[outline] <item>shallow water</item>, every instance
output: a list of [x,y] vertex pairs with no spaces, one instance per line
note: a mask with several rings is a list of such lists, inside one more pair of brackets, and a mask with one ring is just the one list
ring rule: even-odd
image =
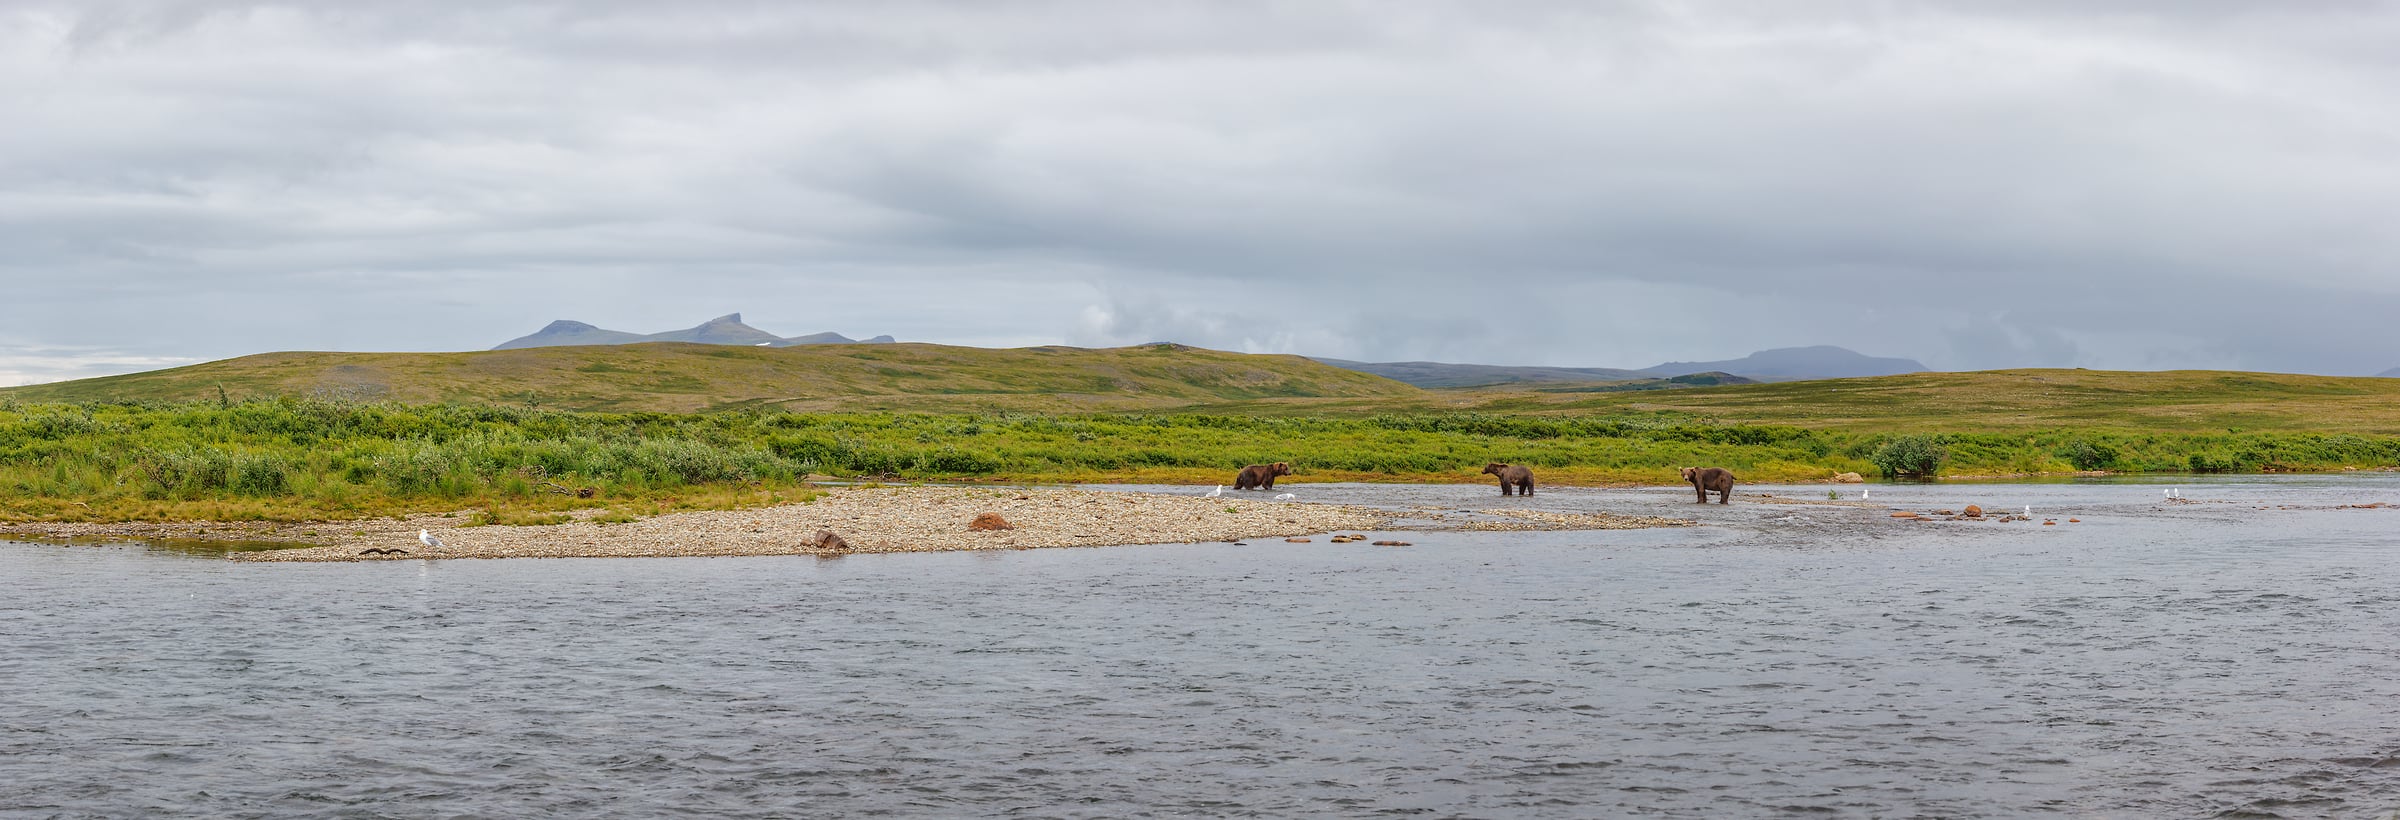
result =
[[[1705,527],[1618,532],[1405,532],[1408,548],[1282,542],[808,558],[591,559],[259,565],[156,549],[0,544],[0,814],[306,816],[570,815],[935,816],[1383,815],[1560,816],[2379,816],[2400,807],[2399,510],[2334,507],[2400,499],[2400,478],[2378,475],[2180,482],[2193,504],[2163,505],[2157,484],[2112,481],[1875,487],[1875,500],[1909,508],[2030,506],[2059,525],[1890,521],[1879,509],[1736,502],[1702,507],[1672,490],[1545,492],[1501,505],[1494,486],[1286,486],[1305,501],[1689,514]],[[1826,487],[1764,488],[1821,500]]]

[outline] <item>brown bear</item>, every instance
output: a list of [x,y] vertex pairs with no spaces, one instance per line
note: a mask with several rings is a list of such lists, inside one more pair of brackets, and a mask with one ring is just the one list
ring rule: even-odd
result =
[[1512,465],[1497,463],[1490,463],[1481,471],[1484,474],[1497,476],[1504,496],[1512,495],[1512,491],[1521,490],[1523,495],[1530,496],[1534,491],[1534,482],[1529,468],[1519,465]]
[[1735,476],[1725,469],[1713,467],[1705,468],[1684,467],[1681,471],[1682,478],[1692,483],[1695,488],[1699,503],[1708,503],[1707,494],[1712,491],[1719,493],[1719,504],[1728,503]]
[[1291,471],[1287,462],[1276,462],[1268,465],[1252,465],[1244,467],[1237,476],[1234,488],[1238,490],[1261,489],[1272,490],[1276,477],[1290,475]]

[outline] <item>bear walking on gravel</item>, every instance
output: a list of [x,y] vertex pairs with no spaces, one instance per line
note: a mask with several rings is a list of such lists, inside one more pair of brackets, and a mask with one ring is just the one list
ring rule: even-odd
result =
[[1504,497],[1520,490],[1522,495],[1531,496],[1534,492],[1534,484],[1531,470],[1525,466],[1497,463],[1490,463],[1481,471],[1484,474],[1497,476]]
[[1682,478],[1694,485],[1699,503],[1707,503],[1709,492],[1718,492],[1720,504],[1728,503],[1735,476],[1725,469],[1713,467],[1704,468],[1684,467],[1681,471]]
[[1263,489],[1273,490],[1275,477],[1291,475],[1291,471],[1288,462],[1276,462],[1268,465],[1250,465],[1243,468],[1236,477],[1235,490]]

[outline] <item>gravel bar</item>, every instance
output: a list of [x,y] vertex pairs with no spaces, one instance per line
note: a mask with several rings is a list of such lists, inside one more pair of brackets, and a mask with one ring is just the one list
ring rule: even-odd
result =
[[[1229,541],[1379,530],[1600,530],[1693,526],[1690,520],[1649,516],[1508,509],[1444,512],[1432,507],[1406,511],[1348,504],[1276,501],[1252,497],[1109,490],[913,486],[832,488],[811,502],[753,509],[679,512],[623,523],[601,524],[586,520],[538,526],[461,526],[472,511],[365,520],[309,522],[0,522],[0,535],[64,541],[197,541],[292,547],[229,552],[230,560],[264,562],[327,562],[461,558],[795,555],[1084,547]],[[1003,518],[1012,529],[975,531],[968,524],[987,512]],[[819,548],[813,536],[829,530],[846,543],[845,548]],[[431,530],[444,546],[426,547],[416,538],[419,529]],[[1482,518],[1471,522],[1456,521],[1461,514]]]
[[[447,558],[721,556],[865,553],[1104,546],[1237,540],[1374,529],[1391,519],[1389,514],[1364,507],[1115,491],[925,487],[837,488],[812,502],[757,509],[671,513],[628,523],[458,527],[454,518],[392,520],[339,525],[330,545],[294,549],[235,553],[228,557],[242,561],[342,561]],[[998,514],[1014,529],[970,532],[967,524],[983,513]],[[849,544],[846,550],[820,549],[810,539],[818,530],[830,530]],[[417,528],[432,529],[444,546],[427,548],[416,541]],[[361,550],[395,548],[406,552],[360,555]]]

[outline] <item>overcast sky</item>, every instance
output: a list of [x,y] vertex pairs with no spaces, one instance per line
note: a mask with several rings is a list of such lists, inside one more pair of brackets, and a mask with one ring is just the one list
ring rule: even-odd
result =
[[2367,375],[2400,364],[2400,5],[2380,2],[1664,2],[1464,3],[888,2],[0,2],[0,385],[83,376],[274,350],[479,350],[564,317],[636,333],[674,329],[734,311],[764,330],[977,345],[1181,343],[1345,358],[1630,367],[1821,343],[1953,369],[2040,366],[2146,369],[2193,367]]

